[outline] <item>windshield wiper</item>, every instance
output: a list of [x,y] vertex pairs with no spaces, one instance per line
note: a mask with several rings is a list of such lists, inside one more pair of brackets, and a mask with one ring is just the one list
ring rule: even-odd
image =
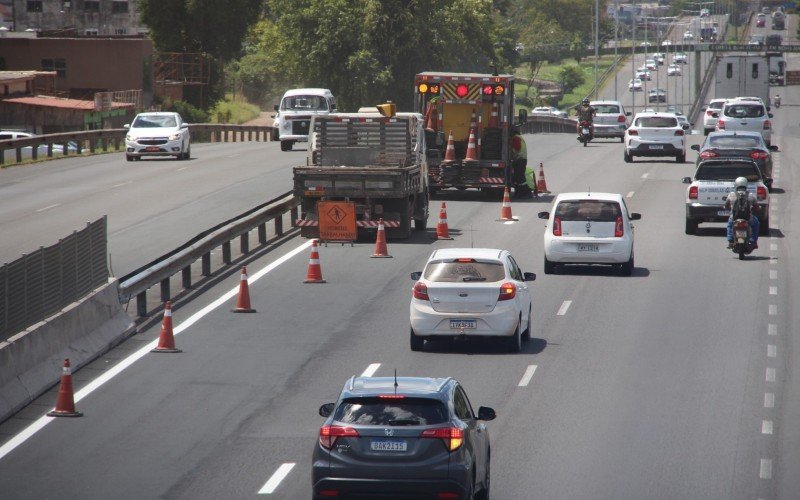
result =
[[486,278],[484,277],[465,277],[462,279],[464,282],[481,281],[486,281]]

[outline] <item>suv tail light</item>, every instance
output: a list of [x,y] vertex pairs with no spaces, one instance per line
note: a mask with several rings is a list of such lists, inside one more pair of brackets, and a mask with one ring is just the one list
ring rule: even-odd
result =
[[638,136],[638,130],[630,128],[628,130],[628,134],[631,136]]
[[618,123],[625,123],[626,120],[625,115],[620,114],[617,119]]
[[719,119],[716,126],[717,128],[717,130],[724,130],[725,128],[725,124],[724,120],[720,119]]
[[418,282],[414,285],[412,294],[414,298],[421,300],[430,300],[429,297],[427,287],[424,283]]
[[768,153],[761,151],[755,151],[750,154],[750,157],[757,160],[761,159],[765,159],[769,158],[769,153]]
[[691,186],[689,189],[689,199],[698,199],[698,187],[696,186]]
[[621,216],[617,216],[615,226],[615,231],[614,236],[617,237],[622,237],[624,233],[623,223],[623,219]]
[[709,158],[719,157],[720,156],[717,152],[708,150],[700,153],[699,156],[704,159]]
[[765,200],[767,196],[767,191],[766,187],[762,186],[758,186],[757,189],[757,199],[760,200]]
[[319,437],[319,441],[320,445],[327,449],[331,449],[338,437],[358,437],[359,435],[355,429],[351,427],[345,427],[333,425],[325,425],[320,428]]
[[771,127],[771,123],[769,120],[765,120],[763,124],[763,129],[765,130],[769,130]]
[[454,451],[460,447],[463,444],[464,436],[463,430],[454,426],[450,426],[424,430],[419,437],[424,438],[435,438],[442,439],[445,445],[449,451]]
[[499,294],[498,301],[510,300],[514,298],[516,294],[516,286],[512,283],[506,282],[501,285]]
[[676,136],[684,136],[684,132],[681,128],[681,130],[676,130],[674,134]]
[[554,217],[553,222],[553,235],[556,236],[562,236],[562,232],[561,219],[558,217]]

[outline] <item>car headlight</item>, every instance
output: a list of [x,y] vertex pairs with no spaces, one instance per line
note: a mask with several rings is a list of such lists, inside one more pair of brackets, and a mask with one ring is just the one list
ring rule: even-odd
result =
[[290,123],[287,121],[283,123],[283,128],[286,130],[290,130]]
[[129,134],[127,136],[126,134],[125,140],[128,141],[134,141],[134,137]]
[[176,133],[171,135],[167,138],[171,141],[178,140],[181,138],[181,134],[180,133]]

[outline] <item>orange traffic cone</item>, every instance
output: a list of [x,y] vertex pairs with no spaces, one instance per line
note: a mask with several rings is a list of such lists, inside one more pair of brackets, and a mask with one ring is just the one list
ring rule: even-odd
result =
[[241,272],[239,289],[236,306],[231,312],[238,313],[254,313],[257,311],[251,307],[248,282],[247,271],[244,265]]
[[511,205],[510,198],[510,191],[509,187],[505,187],[504,194],[501,211],[500,221],[513,221],[517,220],[512,215]]
[[70,363],[69,359],[65,359],[62,370],[60,385],[55,408],[46,414],[53,417],[79,417],[84,414],[75,410],[71,372]]
[[498,103],[493,101],[492,105],[490,117],[488,125],[488,128],[499,128]]
[[476,112],[474,108],[473,107],[470,124],[470,128],[474,130],[477,130],[477,121]]
[[546,183],[543,168],[543,163],[540,162],[539,177],[537,181],[537,185],[536,189],[538,194],[549,193]]
[[455,155],[455,150],[453,134],[451,129],[449,134],[448,143],[447,143],[445,156],[443,162],[448,163],[454,162],[456,160]]
[[158,346],[150,351],[152,352],[161,353],[177,353],[182,352],[181,350],[176,348],[174,340],[172,316],[172,303],[168,300],[165,304],[164,313],[159,339]]
[[307,276],[304,283],[327,283],[322,277],[321,265],[320,264],[317,239],[312,241],[311,253],[307,271]]
[[438,129],[438,110],[435,103],[429,103],[428,108],[426,124],[426,130],[433,132],[436,132]]
[[371,258],[391,258],[392,256],[388,254],[388,252],[386,240],[384,223],[382,217],[378,222],[378,228],[376,242],[374,252],[371,256]]
[[475,129],[471,127],[469,135],[468,144],[465,161],[477,161],[479,160],[476,146]]
[[449,236],[449,231],[447,219],[446,206],[445,202],[442,202],[440,212],[439,219],[436,230],[438,240],[453,240],[453,238]]

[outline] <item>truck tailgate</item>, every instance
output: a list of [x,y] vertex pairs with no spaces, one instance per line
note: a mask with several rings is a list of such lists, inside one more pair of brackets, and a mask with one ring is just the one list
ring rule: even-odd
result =
[[353,167],[341,166],[339,167],[294,167],[294,186],[295,194],[299,196],[350,197],[401,197],[410,193],[419,192],[421,188],[420,166],[406,167]]

